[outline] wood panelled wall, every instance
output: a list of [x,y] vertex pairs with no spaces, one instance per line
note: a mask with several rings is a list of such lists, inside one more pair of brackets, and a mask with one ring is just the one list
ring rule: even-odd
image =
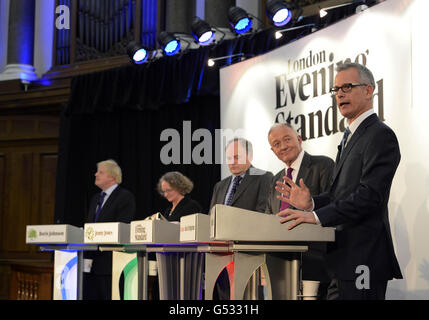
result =
[[60,115],[62,107],[69,100],[71,76],[90,73],[130,64],[128,55],[109,58],[52,68],[43,78],[52,82],[50,87],[36,82],[31,84],[25,93],[19,80],[13,80],[0,82],[0,300],[11,299],[25,299],[29,298],[52,299],[53,253],[39,252],[37,246],[26,246],[25,241],[25,232],[27,224],[54,224],[55,191]]
[[[48,275],[52,269],[52,253],[40,253],[37,246],[29,246],[25,244],[26,225],[33,224],[53,224],[54,215],[56,174],[58,146],[59,122],[58,116],[31,115],[13,115],[9,116],[0,116],[0,299],[7,299],[11,297],[21,297],[17,292],[11,291],[11,279],[16,278],[18,274],[24,277],[23,268],[30,267],[42,268]],[[31,296],[46,299],[50,299],[51,292],[45,290],[41,295],[35,291]],[[12,287],[17,285],[13,282]],[[41,284],[36,287],[40,288]]]

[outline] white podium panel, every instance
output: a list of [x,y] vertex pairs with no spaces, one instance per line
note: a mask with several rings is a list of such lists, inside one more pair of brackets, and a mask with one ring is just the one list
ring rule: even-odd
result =
[[71,225],[63,224],[56,225],[26,225],[26,244],[76,244],[83,243],[83,229]]
[[192,214],[180,218],[180,242],[194,242],[198,243],[205,242],[210,242],[210,216],[203,214]]
[[124,280],[123,297],[124,300],[138,300],[138,277],[137,254],[135,253],[114,252],[112,254],[112,300],[120,300],[120,288],[119,283],[122,274]]
[[279,222],[281,218],[275,215],[271,215],[218,204],[213,207],[210,213],[210,238],[213,240],[236,241],[262,242],[331,242],[335,241],[335,228],[327,227],[311,224],[302,224],[291,230],[287,229],[288,225],[292,223],[292,221],[282,224]]
[[117,222],[109,222],[107,223],[86,223],[84,227],[84,243],[95,244],[120,244],[129,243],[130,229],[130,225],[128,224]]
[[223,269],[233,262],[234,266],[234,273],[230,272],[230,299],[244,299],[247,285],[254,272],[262,267],[266,280],[269,299],[286,299],[297,300],[300,292],[300,267],[301,253],[307,251],[309,242],[330,242],[335,241],[335,228],[329,228],[311,224],[302,224],[289,231],[288,227],[293,221],[281,224],[280,217],[223,205],[215,205],[210,212],[210,236],[211,240],[234,242],[232,246],[232,256],[220,255],[208,253],[206,257],[206,299],[211,299],[214,286],[217,277]]
[[77,296],[78,258],[78,252],[55,250],[54,259],[54,264],[55,266],[54,271],[53,300],[77,300]]
[[130,237],[129,241],[133,244],[156,244],[160,244],[179,243],[179,234],[180,228],[179,224],[174,223],[166,221],[158,220],[142,220],[140,221],[132,221],[130,227]]

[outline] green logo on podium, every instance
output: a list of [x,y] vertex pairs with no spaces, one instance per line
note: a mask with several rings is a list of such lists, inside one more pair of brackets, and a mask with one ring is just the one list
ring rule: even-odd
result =
[[85,234],[87,238],[87,239],[92,240],[93,240],[95,236],[95,232],[93,228],[92,227],[88,227],[85,233]]
[[28,233],[28,238],[31,239],[36,239],[37,237],[37,231],[33,229],[30,229]]

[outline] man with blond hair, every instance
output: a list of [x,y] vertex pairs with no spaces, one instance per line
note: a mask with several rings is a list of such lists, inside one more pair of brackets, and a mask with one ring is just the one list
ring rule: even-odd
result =
[[[97,163],[97,170],[95,174],[95,185],[101,189],[101,192],[94,195],[90,203],[87,222],[91,223],[98,222],[118,222],[129,223],[134,219],[136,208],[134,195],[131,192],[120,186],[122,179],[122,171],[118,164],[113,160],[108,160]],[[112,272],[112,256],[111,252],[85,252],[85,259],[86,270],[84,278],[84,300],[110,300],[112,282],[111,278]]]

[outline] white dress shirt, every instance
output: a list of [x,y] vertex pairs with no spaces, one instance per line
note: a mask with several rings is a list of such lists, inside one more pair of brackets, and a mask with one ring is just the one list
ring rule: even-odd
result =
[[[224,200],[224,204],[226,204],[231,193],[234,182],[235,175],[232,175],[231,181],[229,186]],[[244,172],[240,175],[239,175],[242,179],[240,180],[238,185],[237,187],[238,189],[239,183],[240,185],[243,180],[243,179],[246,174],[246,172]]]
[[[304,150],[301,150],[301,151],[298,156],[295,160],[291,165],[290,168],[292,168],[293,169],[292,174],[292,180],[296,183],[297,178],[298,174],[303,158],[304,154]],[[285,172],[285,177],[287,174],[287,170],[289,167],[287,166],[286,165]]]
[[363,113],[350,124],[349,125],[348,127],[350,131],[350,133],[347,139],[345,146],[347,145],[348,141],[350,141],[350,140],[352,136],[359,126],[366,118],[375,113],[373,108],[371,108],[371,109]]
[[112,193],[118,186],[118,184],[115,184],[113,185],[107,189],[102,191],[106,193],[105,197],[101,206],[102,208],[103,206],[106,202],[109,197]]

